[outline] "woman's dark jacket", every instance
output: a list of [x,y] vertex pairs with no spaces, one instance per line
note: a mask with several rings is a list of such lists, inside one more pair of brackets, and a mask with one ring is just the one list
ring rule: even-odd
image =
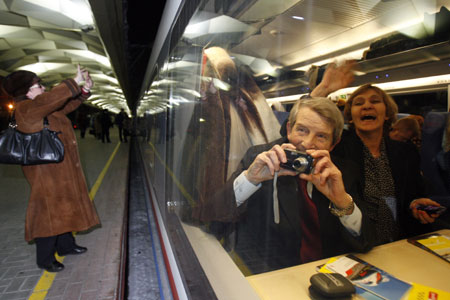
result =
[[[420,156],[414,145],[402,142],[392,140],[385,134],[384,139],[388,159],[391,170],[395,188],[395,196],[397,200],[398,224],[400,228],[400,238],[404,238],[412,235],[416,235],[423,232],[426,226],[421,226],[419,222],[413,218],[409,208],[410,203],[415,199],[425,197],[425,186],[420,168]],[[332,152],[333,155],[342,157],[353,160],[359,168],[359,177],[363,186],[365,185],[363,149],[363,144],[361,140],[353,129],[343,131],[341,140]],[[376,223],[377,220],[371,220]]]

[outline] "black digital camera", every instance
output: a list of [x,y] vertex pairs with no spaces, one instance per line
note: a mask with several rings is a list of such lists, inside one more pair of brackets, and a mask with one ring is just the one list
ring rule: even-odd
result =
[[279,165],[283,168],[295,171],[299,173],[303,173],[308,174],[311,172],[313,165],[313,158],[309,155],[304,152],[295,150],[288,149],[284,149],[287,158],[287,162],[286,163],[282,163]]

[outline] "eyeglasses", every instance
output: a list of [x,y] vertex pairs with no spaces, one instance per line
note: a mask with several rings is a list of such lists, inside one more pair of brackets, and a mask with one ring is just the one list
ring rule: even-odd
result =
[[32,88],[43,88],[43,86],[39,83],[37,83],[33,85],[29,88],[31,89]]

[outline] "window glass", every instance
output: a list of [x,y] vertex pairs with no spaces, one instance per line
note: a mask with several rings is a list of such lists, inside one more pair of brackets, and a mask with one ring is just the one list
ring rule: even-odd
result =
[[[300,97],[307,95],[320,83],[328,63],[335,62],[339,66],[346,60],[355,60],[355,78],[348,86],[326,95],[338,105],[343,105],[353,90],[365,83],[376,84],[394,97],[400,108],[399,113],[425,115],[430,111],[447,111],[450,62],[449,28],[450,20],[450,1],[408,0],[387,1],[265,0],[251,1],[239,0],[215,1],[202,1],[189,21],[180,40],[169,46],[164,65],[160,66],[154,80],[140,104],[138,111],[144,161],[163,217],[176,216],[184,228],[195,228],[221,245],[222,249],[244,276],[270,271],[302,263],[300,255],[301,229],[300,205],[283,206],[284,191],[278,191],[281,223],[274,222],[274,208],[272,195],[258,202],[251,198],[238,203],[234,183],[244,157],[253,160],[256,155],[244,156],[251,147],[272,142],[286,135],[285,121],[292,106]],[[338,253],[343,247],[332,245],[316,257],[325,258],[327,253]],[[287,244],[284,235],[293,237]],[[300,187],[294,186],[293,191],[298,194]],[[191,244],[196,241],[188,234]]]

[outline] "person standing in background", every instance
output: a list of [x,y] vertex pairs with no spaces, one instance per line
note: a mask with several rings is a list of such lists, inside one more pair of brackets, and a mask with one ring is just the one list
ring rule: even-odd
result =
[[117,125],[118,129],[120,142],[127,142],[126,136],[124,139],[123,133],[123,129],[124,121],[127,116],[123,108],[122,108],[115,118],[115,124]]
[[101,135],[102,143],[105,143],[105,139],[107,143],[111,143],[109,130],[112,125],[111,118],[107,109],[104,109],[100,115],[101,131]]
[[89,119],[87,114],[83,112],[78,112],[77,117],[77,121],[76,121],[78,128],[80,131],[80,136],[83,140],[84,139],[86,131],[89,125]]

